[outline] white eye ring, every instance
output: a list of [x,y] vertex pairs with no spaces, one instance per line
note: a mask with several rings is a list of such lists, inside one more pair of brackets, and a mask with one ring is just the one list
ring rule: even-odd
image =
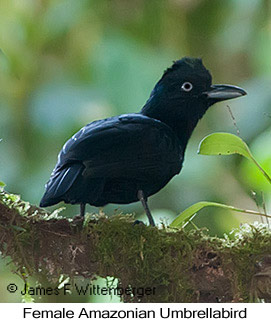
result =
[[181,86],[182,90],[185,90],[183,91],[188,92],[192,90],[193,89],[193,85],[189,82],[185,82],[182,84],[182,88]]

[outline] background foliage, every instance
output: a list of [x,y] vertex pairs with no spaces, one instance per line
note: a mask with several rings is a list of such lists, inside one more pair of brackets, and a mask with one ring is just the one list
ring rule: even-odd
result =
[[[66,140],[84,125],[94,120],[118,114],[139,111],[165,68],[174,60],[184,56],[202,57],[205,64],[212,73],[214,82],[240,85],[247,90],[248,96],[234,101],[218,104],[210,109],[198,125],[190,141],[181,175],[176,177],[161,191],[150,199],[150,206],[157,220],[163,219],[169,223],[179,213],[191,204],[203,200],[207,200],[230,204],[241,208],[258,209],[251,191],[255,191],[258,205],[262,204],[261,192],[263,190],[267,209],[271,210],[270,186],[258,171],[248,161],[237,156],[215,157],[197,155],[197,146],[202,138],[212,132],[219,131],[236,133],[237,131],[227,107],[231,108],[242,138],[248,143],[255,157],[270,174],[271,168],[270,142],[271,138],[271,63],[271,2],[267,0],[236,0],[222,1],[200,0],[114,0],[0,0],[0,135],[1,141],[0,179],[6,183],[8,191],[21,194],[22,198],[34,204],[38,204],[51,171],[55,164],[58,152]],[[260,219],[238,215],[226,210],[208,209],[195,219],[197,226],[209,228],[211,234],[221,235],[241,223]],[[115,210],[143,215],[142,206],[138,203],[124,206],[108,205],[104,211],[111,215]],[[4,290],[8,282],[15,279],[0,262],[0,288]],[[63,214],[70,216],[78,213],[78,207],[67,206]],[[0,301],[17,301],[16,295],[2,293]],[[97,212],[96,208],[88,207],[88,212]]]

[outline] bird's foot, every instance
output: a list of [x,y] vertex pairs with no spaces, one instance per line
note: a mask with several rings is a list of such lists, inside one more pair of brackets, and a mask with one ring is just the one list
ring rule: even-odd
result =
[[144,222],[139,220],[135,220],[133,224],[133,226],[137,225],[141,225],[145,226]]
[[73,218],[73,222],[72,223],[77,231],[81,231],[83,227],[84,219],[85,218],[80,215],[78,215]]

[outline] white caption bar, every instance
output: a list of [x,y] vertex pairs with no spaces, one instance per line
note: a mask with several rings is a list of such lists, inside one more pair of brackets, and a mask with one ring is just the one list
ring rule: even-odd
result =
[[103,322],[111,320],[118,322],[126,322],[130,321],[137,322],[148,321],[146,322],[169,321],[208,322],[219,322],[223,321],[232,322],[270,322],[270,314],[271,308],[270,304],[237,304],[233,303],[227,304],[190,304],[185,303],[175,304],[144,304],[96,303],[35,303],[23,304],[19,303],[7,304],[0,304],[0,316],[2,323],[10,320],[18,322],[58,321],[65,322]]

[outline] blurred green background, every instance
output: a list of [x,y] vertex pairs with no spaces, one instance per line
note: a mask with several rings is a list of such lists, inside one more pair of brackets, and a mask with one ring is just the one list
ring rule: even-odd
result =
[[[146,101],[153,87],[164,71],[175,60],[185,56],[201,57],[213,76],[213,83],[227,83],[241,86],[249,93],[245,98],[214,105],[199,123],[189,143],[182,172],[157,194],[149,199],[150,206],[157,221],[171,222],[176,215],[195,202],[207,200],[230,204],[242,208],[256,209],[262,205],[261,191],[263,191],[267,209],[271,209],[270,186],[256,168],[243,158],[237,156],[219,157],[202,156],[197,154],[197,147],[203,137],[215,131],[224,131],[236,134],[237,130],[227,107],[231,108],[242,138],[248,143],[255,157],[270,174],[271,170],[271,0],[230,0],[226,1],[200,0],[75,0],[0,0],[0,135],[1,141],[0,170],[0,180],[5,182],[7,191],[19,194],[33,204],[38,204],[44,190],[44,186],[56,162],[58,153],[65,141],[83,126],[94,120],[119,114],[139,111]],[[221,235],[242,223],[261,219],[212,208],[201,211],[194,222],[201,227],[208,227],[211,235]],[[5,293],[7,283],[16,282],[23,283],[4,265],[9,259],[0,262],[0,302],[20,301],[19,295]],[[103,210],[109,215],[119,211],[144,215],[140,203],[126,205],[108,205]],[[68,205],[62,215],[71,216],[79,213],[78,206]],[[49,299],[49,301],[77,301],[74,297],[62,299]],[[97,212],[97,208],[87,206],[88,212]],[[94,301],[94,299],[81,297],[78,301]],[[252,191],[256,192],[256,203],[253,196]],[[99,298],[98,301],[111,300]]]

